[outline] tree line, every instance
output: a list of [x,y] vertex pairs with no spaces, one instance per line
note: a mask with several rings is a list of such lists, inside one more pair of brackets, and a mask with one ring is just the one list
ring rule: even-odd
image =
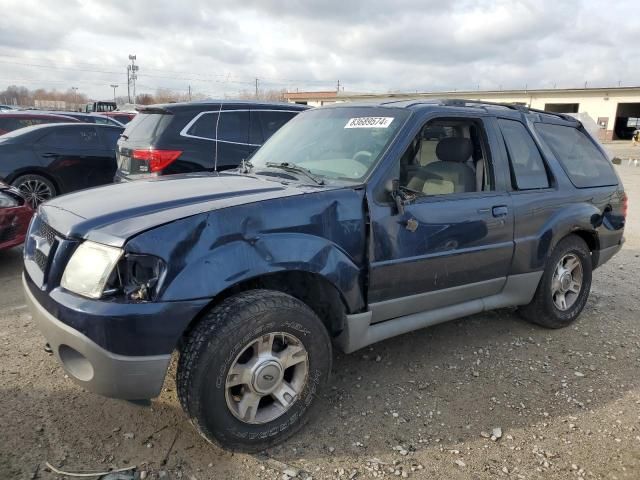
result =
[[[77,90],[69,89],[65,91],[61,91],[54,89],[49,90],[42,88],[31,90],[23,86],[12,85],[0,92],[0,104],[22,107],[32,107],[36,106],[36,100],[63,101],[74,109],[78,106],[92,101],[88,95]],[[116,104],[121,105],[127,103],[135,103],[139,105],[145,105],[203,100],[210,97],[204,94],[193,92],[189,93],[179,92],[164,88],[158,88],[155,93],[141,93],[136,95],[135,102],[131,102],[127,95],[116,97]],[[263,101],[284,101],[285,90],[259,90],[257,96],[254,91],[246,90],[234,95],[225,95],[225,98],[234,98],[250,100],[255,99]],[[107,100],[111,97],[105,96],[102,100]]]

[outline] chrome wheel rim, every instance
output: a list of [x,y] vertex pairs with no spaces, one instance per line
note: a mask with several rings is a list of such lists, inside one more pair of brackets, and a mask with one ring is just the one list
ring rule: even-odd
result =
[[562,257],[556,266],[552,280],[551,288],[554,305],[561,311],[565,311],[569,309],[574,305],[578,298],[582,289],[583,279],[583,269],[581,260],[575,254],[571,253]]
[[275,332],[265,334],[249,342],[235,358],[226,376],[225,393],[227,406],[233,415],[243,422],[251,424],[263,424],[277,419],[293,406],[306,386],[309,368],[308,353],[300,340],[291,334],[282,332]]
[[45,183],[37,179],[29,179],[18,185],[18,188],[32,207],[34,208],[43,202],[53,197],[53,193],[50,187]]

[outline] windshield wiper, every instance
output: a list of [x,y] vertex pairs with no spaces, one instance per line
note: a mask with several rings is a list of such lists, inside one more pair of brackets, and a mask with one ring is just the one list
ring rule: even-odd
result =
[[309,170],[303,167],[293,164],[286,162],[279,163],[273,162],[268,162],[264,165],[271,168],[279,168],[286,171],[303,174],[314,182],[319,185],[324,185],[326,181],[316,176]]

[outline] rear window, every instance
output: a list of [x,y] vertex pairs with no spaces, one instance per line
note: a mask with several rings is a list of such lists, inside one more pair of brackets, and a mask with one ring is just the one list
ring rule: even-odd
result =
[[536,123],[535,128],[552,151],[575,187],[582,188],[610,185],[616,185],[618,181],[612,166],[608,159],[597,147],[592,140],[581,131],[572,127],[559,125]]
[[169,114],[155,113],[138,113],[131,122],[128,123],[123,134],[126,136],[127,141],[146,142],[155,140],[165,129],[174,115]]
[[511,174],[513,187],[519,190],[525,190],[549,188],[549,181],[544,162],[536,145],[530,134],[520,122],[511,120],[499,119],[500,127],[502,131],[509,159],[511,170]]

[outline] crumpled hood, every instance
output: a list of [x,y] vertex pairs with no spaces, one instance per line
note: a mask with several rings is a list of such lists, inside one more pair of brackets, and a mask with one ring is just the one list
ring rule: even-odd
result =
[[127,239],[148,229],[186,217],[238,205],[301,194],[318,190],[311,187],[291,184],[287,185],[254,177],[236,174],[207,174],[168,177],[117,184],[81,191],[53,199],[40,207],[39,212],[45,222],[66,237],[83,238],[118,247],[123,246]]

